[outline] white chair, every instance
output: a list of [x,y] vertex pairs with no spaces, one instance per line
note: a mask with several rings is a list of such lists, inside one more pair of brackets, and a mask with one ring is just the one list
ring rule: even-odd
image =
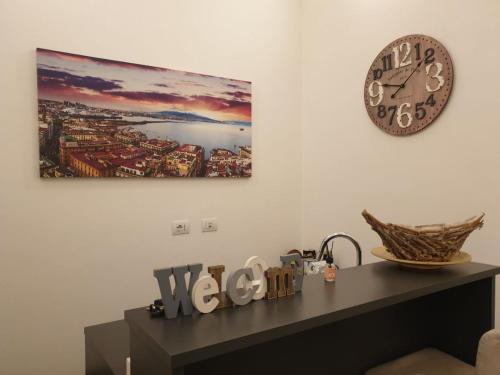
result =
[[367,371],[365,375],[500,375],[500,330],[491,330],[483,335],[480,341],[476,359],[476,366],[475,368],[443,352],[433,348],[427,348],[405,356],[395,360],[378,366]]

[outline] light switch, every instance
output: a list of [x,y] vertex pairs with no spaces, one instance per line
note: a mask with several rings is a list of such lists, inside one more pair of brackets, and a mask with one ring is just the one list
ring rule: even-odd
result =
[[172,221],[171,228],[173,236],[174,235],[189,234],[190,232],[190,225],[188,220],[184,219],[185,220],[178,220]]
[[215,218],[206,218],[202,219],[202,232],[210,232],[217,231],[218,229],[217,219]]

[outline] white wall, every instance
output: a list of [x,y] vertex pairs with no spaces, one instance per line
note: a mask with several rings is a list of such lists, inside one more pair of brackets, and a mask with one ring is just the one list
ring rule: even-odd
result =
[[[454,221],[467,218],[482,211],[487,213],[485,226],[481,231],[473,233],[465,245],[475,261],[500,264],[500,213],[499,208],[500,176],[500,93],[500,54],[498,39],[500,35],[500,4],[497,0],[455,1],[335,0],[308,0],[303,2],[302,46],[303,222],[303,246],[317,248],[319,239],[329,232],[345,230],[360,240],[367,262],[375,259],[367,252],[381,241],[364,221],[360,212],[365,208],[383,220],[412,224]],[[382,48],[397,37],[414,33],[428,34],[441,41],[448,50],[454,63],[455,79],[453,91],[447,106],[436,122],[419,134],[403,138],[388,135],[372,124],[364,108],[363,95],[364,82],[369,66]],[[342,264],[347,265],[354,263],[347,247],[338,243]]]
[[[207,265],[225,263],[228,269],[234,269],[253,253],[278,265],[278,255],[299,245],[301,169],[299,104],[300,99],[299,2],[287,0],[261,0],[243,1],[225,0],[63,1],[0,1],[0,85],[1,89],[0,160],[1,179],[0,214],[0,374],[18,375],[37,374],[82,374],[84,366],[84,326],[123,318],[123,310],[146,305],[159,296],[152,270],[164,266],[200,261]],[[40,47],[106,58],[253,81],[253,121],[254,175],[251,179],[225,180],[42,180],[38,177],[35,47]],[[192,235],[173,238],[169,232],[171,219],[188,218],[192,224]],[[201,235],[199,227],[201,217],[219,218],[220,231]]]

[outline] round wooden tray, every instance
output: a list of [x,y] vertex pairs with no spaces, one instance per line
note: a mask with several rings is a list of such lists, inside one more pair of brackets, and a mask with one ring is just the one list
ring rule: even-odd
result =
[[445,266],[461,264],[466,263],[471,261],[471,255],[464,251],[461,251],[456,255],[449,261],[444,262],[426,261],[418,261],[406,260],[397,258],[392,254],[384,247],[380,247],[372,249],[371,253],[376,256],[383,259],[390,261],[395,262],[405,267],[420,269],[435,269],[440,268]]

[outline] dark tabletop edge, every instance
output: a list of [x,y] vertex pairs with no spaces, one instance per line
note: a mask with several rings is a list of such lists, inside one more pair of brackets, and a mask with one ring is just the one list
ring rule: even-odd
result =
[[84,327],[84,334],[91,334],[94,332],[93,331],[106,327],[106,328],[115,325],[121,325],[124,320],[122,319],[118,320],[117,320],[109,322],[101,323]]

